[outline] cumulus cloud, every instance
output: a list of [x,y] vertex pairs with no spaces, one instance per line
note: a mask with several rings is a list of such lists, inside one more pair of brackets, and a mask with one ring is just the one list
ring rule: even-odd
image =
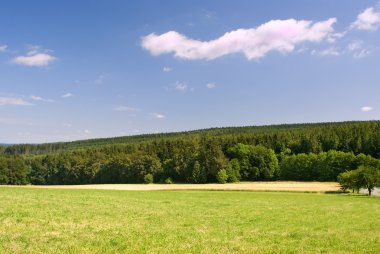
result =
[[57,58],[52,55],[51,54],[51,50],[47,50],[42,48],[39,46],[30,46],[29,49],[28,53],[24,56],[18,56],[14,58],[11,62],[15,64],[34,67],[40,67],[47,66],[56,60]]
[[356,21],[351,24],[351,29],[365,30],[368,31],[374,31],[378,29],[380,22],[380,11],[377,11],[372,7],[366,9],[358,15]]
[[0,52],[5,52],[7,50],[8,46],[6,45],[0,45]]
[[170,31],[160,35],[153,33],[142,38],[141,46],[155,56],[167,53],[172,53],[178,58],[189,60],[196,60],[201,59],[212,60],[230,54],[239,53],[243,53],[248,60],[259,59],[263,57],[270,52],[275,51],[283,53],[288,53],[293,51],[297,45],[307,42],[316,42],[327,41],[334,33],[333,25],[336,21],[335,17],[324,21],[318,22],[291,19],[285,20],[272,20],[255,28],[245,29],[239,29],[226,33],[222,36],[214,40],[208,41],[202,41],[189,38],[175,31]]
[[9,97],[0,97],[0,106],[12,105],[13,106],[23,106],[32,105],[32,104],[28,102],[21,98]]
[[28,97],[31,98],[29,99],[36,101],[49,102],[51,103],[55,101],[51,99],[49,99],[43,98],[39,96],[32,95]]
[[175,90],[182,92],[186,92],[188,89],[188,85],[186,83],[177,81],[175,86]]
[[216,84],[214,83],[210,83],[206,84],[206,86],[208,89],[212,89],[216,87]]
[[361,111],[364,112],[369,112],[373,110],[373,107],[367,106],[365,106],[361,108]]
[[119,106],[115,106],[113,109],[113,110],[118,111],[130,112],[134,112],[138,110],[136,108],[120,105]]
[[71,93],[66,93],[61,96],[63,98],[67,98],[75,96]]
[[163,70],[165,72],[171,72],[173,69],[170,67],[164,67]]
[[165,115],[158,113],[151,113],[151,115],[155,118],[160,119],[164,119],[165,117]]

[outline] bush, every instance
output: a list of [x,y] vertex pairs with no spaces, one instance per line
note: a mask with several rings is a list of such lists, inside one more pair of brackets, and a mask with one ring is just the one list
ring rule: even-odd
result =
[[147,174],[146,176],[145,174],[144,181],[146,184],[150,184],[153,183],[153,175],[151,174]]
[[173,184],[173,182],[172,178],[168,177],[170,178],[166,178],[164,182],[166,184]]
[[228,176],[226,170],[223,169],[221,170],[217,173],[216,179],[217,178],[218,183],[225,184],[228,178]]

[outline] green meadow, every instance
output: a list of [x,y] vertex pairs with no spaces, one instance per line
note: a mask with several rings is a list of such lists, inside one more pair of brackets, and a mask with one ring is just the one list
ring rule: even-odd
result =
[[0,253],[380,253],[380,198],[354,195],[280,192],[208,191],[136,191],[90,190],[35,189],[23,188],[0,188]]

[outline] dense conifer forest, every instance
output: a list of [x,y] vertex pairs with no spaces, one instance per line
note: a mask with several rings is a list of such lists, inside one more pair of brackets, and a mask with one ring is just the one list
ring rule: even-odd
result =
[[36,144],[23,144],[7,146],[0,146],[0,184],[67,184],[164,182],[169,183],[175,182],[188,183],[226,182],[272,180],[336,181],[340,173],[356,169],[362,165],[380,168],[380,121],[367,121],[365,122],[351,122],[302,124],[217,128],[177,133],[153,134],[58,143]]

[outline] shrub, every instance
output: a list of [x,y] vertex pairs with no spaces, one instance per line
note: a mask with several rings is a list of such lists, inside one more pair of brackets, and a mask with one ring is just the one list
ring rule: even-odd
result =
[[166,178],[164,182],[166,184],[173,184],[173,182],[172,178],[168,177],[170,178]]
[[217,173],[216,179],[217,178],[218,183],[225,184],[228,178],[228,176],[226,170],[223,169],[221,170]]
[[146,184],[150,184],[153,183],[153,175],[151,174],[147,174],[146,176],[145,174],[144,181]]

